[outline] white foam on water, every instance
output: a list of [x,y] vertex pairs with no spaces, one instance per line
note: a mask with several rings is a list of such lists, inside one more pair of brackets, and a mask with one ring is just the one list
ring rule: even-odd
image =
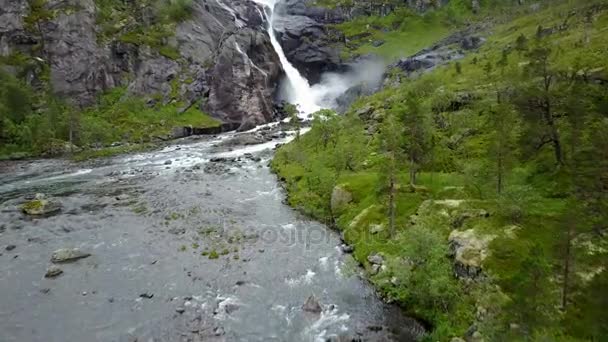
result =
[[347,313],[340,314],[338,309],[335,305],[332,309],[321,312],[319,319],[312,324],[306,331],[306,335],[311,335],[315,337],[313,341],[326,341],[327,333],[327,329],[340,323],[342,328],[344,322],[346,322],[351,318]]
[[293,230],[295,229],[295,225],[290,223],[289,224],[285,224],[281,226],[284,230]]
[[310,270],[307,270],[306,274],[300,276],[300,277],[293,279],[295,278],[287,278],[285,281],[288,285],[293,287],[296,286],[306,284],[311,284],[316,274],[316,273],[309,269]]
[[325,270],[327,270],[328,260],[329,259],[326,255],[326,257],[320,257],[319,260],[320,266]]

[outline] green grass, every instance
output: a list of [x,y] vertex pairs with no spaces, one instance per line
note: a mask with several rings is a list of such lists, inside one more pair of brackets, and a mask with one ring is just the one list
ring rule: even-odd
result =
[[[557,1],[532,14],[527,6],[506,12],[501,24],[495,25],[482,48],[460,61],[460,71],[451,63],[394,88],[387,87],[375,95],[358,99],[346,114],[337,121],[316,122],[307,134],[277,150],[271,168],[284,180],[290,205],[343,231],[345,240],[354,246],[354,258],[370,272],[367,256],[377,252],[385,256],[387,270],[369,277],[384,296],[402,305],[408,314],[422,319],[434,326],[428,341],[442,341],[464,335],[469,326],[475,323],[488,340],[499,340],[507,335],[509,340],[541,340],[539,336],[562,336],[558,340],[576,340],[557,323],[542,323],[534,335],[510,330],[509,323],[527,324],[520,311],[537,310],[521,298],[540,299],[526,293],[530,275],[521,273],[528,267],[545,267],[534,264],[531,256],[541,257],[551,275],[542,279],[545,292],[540,297],[545,313],[559,322],[557,287],[561,280],[560,237],[563,232],[563,219],[573,201],[568,171],[556,169],[549,150],[538,151],[535,157],[520,158],[504,180],[505,190],[497,196],[488,153],[493,137],[488,130],[489,109],[495,106],[496,88],[514,88],[527,61],[525,54],[513,50],[508,53],[504,69],[497,64],[506,49],[514,47],[517,39],[523,34],[532,45],[538,26],[552,27],[562,23],[566,14],[576,8],[577,15],[570,19],[568,30],[554,33],[548,40],[555,52],[550,64],[561,70],[582,71],[608,69],[605,46],[608,46],[608,10],[598,12],[590,24],[584,24],[583,14],[592,5],[568,1]],[[434,128],[432,138],[434,146],[432,157],[425,161],[414,192],[408,186],[408,166],[404,164],[398,175],[396,234],[391,238],[388,229],[387,194],[382,191],[382,158],[378,134],[367,135],[364,130],[379,123],[374,120],[357,117],[358,109],[370,107],[381,121],[393,107],[407,101],[409,94],[415,94]],[[428,41],[440,39],[454,26],[440,26],[425,32],[425,18],[416,17],[408,24],[390,16],[383,18],[360,18],[338,27],[355,42],[350,46],[354,53],[375,51],[390,59],[428,45]],[[453,277],[452,262],[448,257],[448,236],[453,229],[468,230],[497,237],[490,245],[490,255],[483,263],[488,279],[474,282],[458,281]],[[352,193],[353,202],[332,214],[330,207],[331,192],[336,184]],[[596,269],[606,255],[589,257],[583,253],[576,255],[576,267],[586,271]],[[409,270],[403,263],[403,258],[421,258],[421,271]],[[349,169],[342,169],[337,160],[348,153],[357,156]],[[475,321],[475,312],[481,304],[488,312],[486,321]],[[483,210],[490,216],[461,219],[465,213],[475,213]],[[368,41],[383,38],[386,44],[373,49]],[[408,46],[407,33],[417,31],[421,34]],[[464,95],[471,99],[457,108],[451,105]],[[372,235],[369,226],[383,224],[384,230]],[[324,147],[320,143],[328,135],[335,144]],[[522,124],[516,119],[510,125],[517,133]],[[582,295],[584,286],[578,282],[574,291]],[[483,69],[489,62],[494,69],[489,73]],[[370,37],[356,38],[367,31],[371,33]],[[596,324],[590,319],[585,324]]]

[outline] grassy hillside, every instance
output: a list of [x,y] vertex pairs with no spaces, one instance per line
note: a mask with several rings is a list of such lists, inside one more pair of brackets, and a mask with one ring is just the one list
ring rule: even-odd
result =
[[[326,111],[318,113],[310,132],[278,150],[271,166],[285,182],[291,205],[320,220],[335,225],[354,248],[354,256],[368,271],[372,281],[388,299],[399,302],[407,313],[429,323],[433,328],[428,341],[448,341],[454,337],[484,338],[488,341],[602,341],[608,334],[606,303],[608,296],[607,250],[608,194],[608,34],[608,7],[601,1],[584,2],[564,1],[516,16],[493,28],[483,48],[463,59],[358,100],[342,118]],[[383,267],[378,267],[370,255],[381,254]]]

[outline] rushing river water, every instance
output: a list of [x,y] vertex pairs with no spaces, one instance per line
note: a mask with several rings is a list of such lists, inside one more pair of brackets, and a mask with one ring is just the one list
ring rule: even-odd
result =
[[[85,163],[74,163],[63,160],[45,160],[1,164],[0,172],[0,341],[282,341],[320,341],[359,338],[366,340],[411,340],[409,331],[417,326],[400,315],[398,310],[383,303],[368,284],[357,275],[359,271],[341,251],[339,237],[323,225],[301,216],[283,203],[284,193],[267,166],[275,142],[245,147],[220,147],[231,135],[169,145],[161,150]],[[31,218],[20,212],[20,205],[34,193],[45,193],[62,203],[61,213],[47,218]],[[60,266],[65,273],[54,279],[44,278],[53,250],[73,246],[92,254],[89,258]],[[324,310],[320,313],[305,312],[301,305],[314,293]],[[211,160],[219,157],[237,157],[239,161]],[[203,255],[214,251],[220,255],[216,260]]]

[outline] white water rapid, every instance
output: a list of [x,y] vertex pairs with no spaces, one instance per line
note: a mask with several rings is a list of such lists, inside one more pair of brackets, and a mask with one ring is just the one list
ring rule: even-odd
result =
[[285,84],[284,95],[286,101],[297,106],[304,116],[316,112],[324,107],[320,104],[320,97],[318,93],[312,89],[309,83],[288,60],[284,52],[282,47],[277,39],[273,28],[274,10],[276,4],[279,0],[254,0],[255,2],[264,6],[267,12],[268,29],[268,33],[271,39],[271,43],[279,57],[282,66],[285,71],[287,79],[287,84]]

